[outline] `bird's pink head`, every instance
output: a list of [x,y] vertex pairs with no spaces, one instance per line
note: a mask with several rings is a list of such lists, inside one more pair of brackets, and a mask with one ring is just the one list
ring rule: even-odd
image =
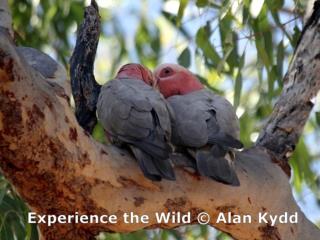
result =
[[135,79],[139,79],[143,81],[147,84],[154,87],[155,83],[152,72],[149,69],[142,65],[141,64],[129,63],[130,64],[123,65],[118,72],[116,76],[116,78],[120,79],[123,78]]
[[157,67],[154,72],[154,76],[158,87],[161,93],[167,98],[174,95],[184,95],[204,88],[196,76],[187,69],[177,64],[162,64]]

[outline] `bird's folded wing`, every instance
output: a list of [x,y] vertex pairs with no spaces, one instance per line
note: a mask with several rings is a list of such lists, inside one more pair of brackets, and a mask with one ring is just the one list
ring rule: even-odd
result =
[[159,101],[162,96],[141,80],[127,79],[120,80],[113,80],[109,82],[102,87],[97,106],[97,112],[99,120],[107,132],[113,136],[124,142],[129,143],[135,146],[158,159],[163,159],[167,158],[170,151],[170,147],[167,141],[169,140],[171,131],[170,120],[164,101]]

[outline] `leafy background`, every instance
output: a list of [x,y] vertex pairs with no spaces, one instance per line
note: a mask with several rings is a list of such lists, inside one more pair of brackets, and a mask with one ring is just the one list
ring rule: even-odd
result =
[[[123,0],[98,1],[103,26],[95,66],[95,76],[101,84],[112,78],[120,65],[130,62],[139,62],[153,69],[158,63],[169,62],[176,62],[191,69],[207,87],[224,96],[233,103],[240,118],[241,130],[241,139],[247,148],[257,140],[259,131],[272,111],[272,107],[280,93],[283,85],[283,79],[299,37],[308,1],[300,0],[180,0],[141,0],[137,1]],[[61,62],[68,68],[68,62],[74,46],[77,25],[82,21],[84,7],[89,2],[78,0],[71,1],[59,0],[9,0],[12,10],[14,27],[18,44],[40,49]],[[320,150],[316,143],[320,141],[320,126],[319,99],[315,99],[316,107],[312,113],[290,162],[293,173],[291,181],[293,193],[298,203],[309,218],[320,226]],[[27,223],[28,208],[15,192],[11,185],[1,175],[0,180],[0,239],[38,239],[35,225]],[[210,227],[194,225],[171,230],[150,230],[127,234],[111,234],[101,233],[96,239],[129,239],[232,239]],[[101,129],[97,125],[94,134],[97,139],[101,139]]]

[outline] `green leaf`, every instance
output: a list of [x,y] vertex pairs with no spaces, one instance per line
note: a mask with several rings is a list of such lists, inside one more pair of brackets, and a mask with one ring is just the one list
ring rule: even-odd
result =
[[261,59],[263,63],[269,71],[270,71],[273,64],[273,50],[272,33],[272,29],[268,20],[267,13],[267,8],[263,7],[261,12],[258,18],[256,19],[251,19],[250,23],[254,32],[255,38],[255,42],[258,54],[259,59]]
[[191,60],[191,56],[190,51],[188,47],[186,47],[182,52],[178,58],[178,63],[183,66],[187,68],[190,66]]
[[289,34],[287,30],[284,26],[283,23],[281,23],[279,15],[279,12],[283,5],[284,1],[282,0],[272,0],[266,2],[269,9],[274,20],[276,24],[281,30],[289,40],[292,46],[294,46],[291,34]]
[[196,35],[196,42],[198,46],[202,51],[204,56],[208,59],[210,59],[210,62],[216,69],[221,59],[219,55],[209,41],[210,37],[209,31],[208,27],[204,26],[206,27],[201,27],[198,31]]
[[31,236],[30,240],[38,240],[39,239],[37,225],[35,224],[31,224],[32,227]]
[[133,233],[127,234],[120,234],[121,238],[119,239],[124,240],[147,240],[147,236],[146,231],[141,230]]
[[234,48],[233,49],[233,45],[229,45],[229,46],[225,48],[226,51],[223,57],[219,63],[217,67],[217,72],[219,73],[223,71],[229,71],[229,67],[228,64],[226,68],[225,68],[227,60],[231,54]]
[[96,238],[96,240],[121,240],[121,235],[118,233],[100,233]]
[[297,45],[301,35],[301,31],[298,26],[295,26],[294,29],[294,33],[292,37],[292,47],[295,47],[293,48],[297,47]]
[[224,0],[222,4],[219,12],[219,16],[220,20],[224,18],[227,14],[229,11],[232,4],[233,3],[229,0]]
[[196,6],[200,8],[208,6],[209,2],[209,0],[197,0],[196,2]]
[[315,115],[316,113],[316,121],[319,127],[320,127],[320,112],[316,112]]
[[270,69],[272,70],[268,70],[268,93],[269,99],[273,99],[272,98],[274,94],[274,83],[277,78],[277,70],[275,66],[274,66]]
[[174,15],[168,12],[164,11],[162,11],[162,15],[175,27],[182,33],[184,37],[188,39],[192,37],[193,36],[190,36],[189,32],[182,26],[178,26],[177,23],[177,16]]
[[223,232],[218,232],[216,238],[216,240],[232,240],[232,238],[230,236]]
[[228,74],[232,74],[234,69],[234,68],[238,68],[239,63],[238,46],[238,37],[236,33],[237,32],[231,31],[229,30],[232,29],[232,24],[234,21],[233,17],[230,12],[224,17],[225,18],[219,20],[219,26],[220,36],[223,53],[223,60],[220,65],[219,63],[218,72],[220,71],[219,67],[224,66],[226,61],[228,68],[229,69],[224,69]]
[[289,162],[292,167],[294,172],[293,177],[293,182],[294,186],[298,193],[301,193],[302,189],[302,183],[305,182],[313,189],[314,186],[315,188],[315,175],[311,168],[310,164],[312,159],[306,144],[303,138],[300,138],[298,144],[297,144],[294,152]]
[[26,240],[30,240],[32,235],[32,225],[29,223],[27,223],[25,228],[26,234]]
[[1,204],[4,197],[7,192],[7,185],[8,185],[6,181],[1,181],[0,188],[0,204]]
[[266,3],[267,4],[269,9],[270,9],[270,11],[274,12],[278,12],[279,10],[280,9],[281,9],[284,3],[284,0],[267,0]]
[[174,238],[174,239],[178,240],[182,240],[185,238],[183,238],[181,233],[178,231],[174,229],[167,229],[169,230],[164,230],[170,237],[170,239]]
[[177,26],[181,26],[181,21],[183,17],[184,12],[188,4],[188,0],[180,0],[180,3],[177,16]]
[[209,231],[209,229],[207,225],[200,225],[200,237],[201,235],[204,239],[208,239]]
[[16,236],[18,240],[19,239],[24,239],[26,235],[26,230],[24,228],[23,224],[21,224],[21,222],[16,220],[15,218],[13,221],[10,221],[11,226],[12,230]]
[[268,20],[264,19],[260,19],[263,17],[260,15],[258,20],[253,20],[252,23],[252,28],[254,32],[255,38],[255,42],[258,54],[258,56],[266,67],[267,69],[271,68],[273,60],[272,53],[272,47],[270,48],[272,45],[272,36],[270,32],[270,26],[268,22],[263,22]]
[[268,67],[272,64],[271,63],[269,59],[268,55],[266,51],[267,50],[265,46],[264,41],[262,38],[257,37],[255,40],[256,47],[258,52],[258,56],[259,56],[266,67]]
[[245,52],[244,52],[241,57],[238,71],[237,76],[235,81],[234,100],[234,107],[235,109],[239,106],[240,102],[242,86],[242,80],[243,82],[242,75],[242,69],[244,64],[245,58]]
[[159,30],[157,27],[153,29],[153,31],[150,30],[147,24],[147,21],[142,19],[138,29],[137,29],[135,37],[135,47],[137,51],[139,57],[142,64],[148,67],[153,68],[157,65],[160,47],[160,41]]
[[284,40],[281,40],[278,45],[277,48],[277,66],[278,82],[280,86],[284,85],[282,83],[283,67],[283,63],[284,61],[285,51],[283,41]]
[[200,82],[214,92],[220,95],[224,94],[222,93],[224,92],[214,87],[210,84],[209,84],[207,79],[197,74],[193,74],[199,79]]
[[198,8],[211,7],[209,8],[221,9],[221,6],[213,1],[205,0],[196,0],[196,5]]
[[12,231],[10,227],[10,224],[4,223],[1,225],[0,234],[0,239],[7,240],[9,240],[14,239]]
[[98,141],[102,143],[106,143],[106,139],[104,130],[101,124],[98,122],[94,128],[92,134],[93,138]]

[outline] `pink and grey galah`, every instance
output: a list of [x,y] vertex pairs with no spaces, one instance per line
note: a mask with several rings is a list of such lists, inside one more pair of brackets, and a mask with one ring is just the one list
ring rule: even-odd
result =
[[196,166],[197,170],[201,175],[209,177],[219,182],[236,186],[240,184],[234,168],[234,149],[241,149],[243,146],[239,139],[239,122],[232,105],[224,98],[204,88],[195,75],[185,68],[176,64],[162,64],[155,69],[154,76],[160,91],[164,96],[173,110],[175,117],[172,121],[172,136],[171,141],[176,147],[176,151],[184,151],[194,163],[189,165]]
[[162,95],[152,87],[154,84],[152,72],[140,64],[128,64],[121,67],[115,79],[106,83],[101,89],[97,105],[97,115],[100,122],[105,130],[108,137],[115,144],[128,147],[134,155],[144,175],[151,180],[158,181],[162,179],[175,180],[175,175],[169,157],[172,150],[170,145],[171,131],[170,112]]

